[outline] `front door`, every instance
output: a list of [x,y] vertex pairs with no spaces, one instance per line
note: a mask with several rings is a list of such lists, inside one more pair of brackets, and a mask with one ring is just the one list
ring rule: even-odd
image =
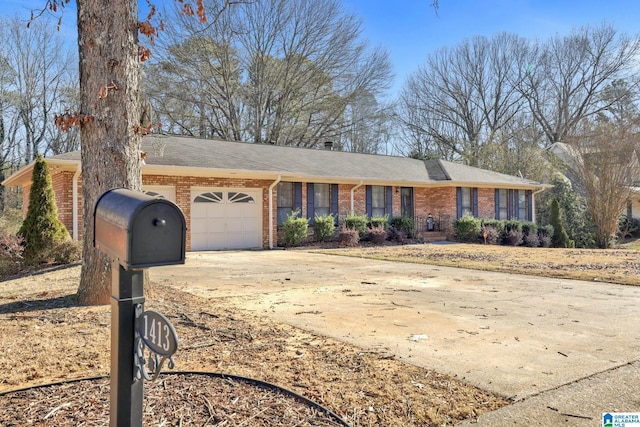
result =
[[401,215],[407,217],[414,218],[414,193],[412,187],[401,187]]

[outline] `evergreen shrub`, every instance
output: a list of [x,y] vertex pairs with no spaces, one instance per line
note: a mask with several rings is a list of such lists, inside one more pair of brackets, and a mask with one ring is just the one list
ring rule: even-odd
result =
[[359,239],[364,237],[366,232],[367,224],[368,220],[366,215],[360,215],[350,214],[345,218],[344,225],[347,229],[353,229],[357,231],[359,235]]
[[307,238],[308,228],[308,219],[306,218],[299,217],[299,211],[293,211],[287,218],[283,224],[284,232],[284,239],[286,246],[295,246],[299,245]]
[[375,216],[371,217],[368,223],[368,226],[373,229],[374,228],[382,227],[385,231],[389,223],[389,219],[388,215],[383,215],[385,216]]
[[62,242],[71,239],[67,229],[59,220],[51,178],[48,166],[43,157],[38,155],[32,172],[32,184],[29,196],[29,205],[26,217],[17,235],[24,239],[24,259],[27,264],[32,265],[42,264],[51,260],[56,246]]
[[335,232],[335,219],[332,214],[328,214],[323,216],[315,216],[314,221],[314,237],[316,242],[322,242],[326,241],[330,239],[334,236]]
[[481,232],[481,221],[478,219],[470,215],[466,215],[460,218],[459,218],[454,221],[454,227],[455,235],[458,240],[462,242],[478,242],[479,237]]
[[[393,228],[397,231],[401,231],[405,234],[405,238],[411,238],[415,237],[415,221],[413,218],[405,216],[396,216],[391,218],[390,223],[390,227],[389,232]],[[391,231],[389,234],[391,240]]]

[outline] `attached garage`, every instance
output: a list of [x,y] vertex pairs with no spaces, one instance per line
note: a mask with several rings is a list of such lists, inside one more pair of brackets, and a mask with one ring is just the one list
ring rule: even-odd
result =
[[191,196],[191,251],[262,248],[262,203],[261,190],[251,189],[239,189],[220,188],[216,189],[192,189]]

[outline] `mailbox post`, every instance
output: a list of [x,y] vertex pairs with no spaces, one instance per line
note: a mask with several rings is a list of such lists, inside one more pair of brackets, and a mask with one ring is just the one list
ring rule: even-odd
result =
[[[152,369],[156,378],[162,365],[157,361],[157,353],[164,358],[170,357],[177,348],[177,337],[172,325],[160,313],[150,312],[143,313],[144,301],[144,268],[164,265],[181,264],[185,263],[186,221],[180,209],[171,202],[126,189],[115,189],[105,193],[98,199],[94,214],[94,246],[112,259],[111,343],[111,368],[110,423],[111,427],[132,426],[142,426],[143,388],[143,378],[152,379],[146,372],[144,358],[140,356],[140,347],[145,345],[156,354]],[[151,317],[155,329],[156,319],[166,333],[166,343],[149,341],[145,331],[140,337],[139,329],[146,331],[147,324],[137,328],[137,320],[144,316],[145,322]]]

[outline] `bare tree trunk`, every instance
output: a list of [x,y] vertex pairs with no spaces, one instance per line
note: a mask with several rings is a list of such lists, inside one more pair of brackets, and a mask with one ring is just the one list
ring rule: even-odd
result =
[[99,196],[111,188],[122,187],[137,190],[141,189],[141,172],[139,156],[140,136],[136,129],[139,124],[139,97],[138,12],[136,0],[113,0],[108,4],[98,0],[77,0],[78,22],[81,102],[81,114],[92,117],[91,121],[84,124],[81,129],[82,153],[82,187],[84,204],[83,217],[83,254],[84,259],[78,293],[79,302],[83,304],[106,304],[110,301],[111,267],[108,260],[94,248],[94,207]]

